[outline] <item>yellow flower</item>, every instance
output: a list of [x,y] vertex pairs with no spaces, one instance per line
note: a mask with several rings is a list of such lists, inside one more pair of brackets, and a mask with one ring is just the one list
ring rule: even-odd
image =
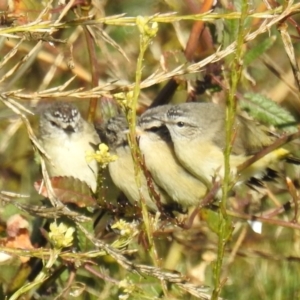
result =
[[56,222],[50,223],[50,227],[49,238],[53,244],[55,248],[63,248],[71,246],[73,241],[73,233],[75,232],[75,228],[71,227],[67,227],[64,223],[60,223],[58,226]]
[[107,145],[103,143],[102,142],[99,146],[99,150],[98,150],[95,152],[87,152],[86,155],[86,160],[89,162],[93,160],[94,159],[100,164],[102,168],[105,168],[108,164],[109,163],[114,161],[118,158],[116,155],[112,155],[109,153],[109,149]]
[[136,289],[134,284],[129,280],[125,279],[124,279],[120,281],[118,285],[121,290],[122,288],[125,294],[123,294],[119,295],[119,299],[122,300],[127,300],[130,296],[135,290]]
[[112,229],[116,229],[119,230],[120,235],[124,237],[132,237],[138,234],[137,225],[138,224],[134,223],[135,222],[129,223],[121,219],[115,223],[111,226]]

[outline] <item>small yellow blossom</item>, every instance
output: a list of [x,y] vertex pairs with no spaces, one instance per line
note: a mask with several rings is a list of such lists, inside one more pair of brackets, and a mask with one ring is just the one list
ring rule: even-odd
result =
[[71,246],[73,241],[73,233],[75,232],[75,228],[71,227],[67,227],[64,223],[60,223],[58,226],[56,222],[54,222],[50,224],[50,229],[49,238],[56,249],[57,248],[63,248]]
[[143,16],[138,16],[136,19],[136,23],[141,34],[145,36],[149,39],[153,38],[157,34],[158,28],[158,23],[156,22],[151,22],[149,18],[141,17]]
[[135,285],[130,281],[126,279],[124,279],[120,281],[118,285],[121,290],[122,288],[125,294],[123,294],[119,295],[119,299],[122,300],[127,300],[131,294],[135,291]]
[[120,235],[124,237],[132,237],[136,235],[137,235],[138,232],[137,227],[135,223],[129,223],[121,219],[121,220],[118,221],[111,226],[112,229],[116,229],[120,231]]
[[103,143],[102,142],[99,146],[99,150],[95,151],[97,152],[92,152],[88,151],[86,154],[86,160],[89,162],[93,160],[94,159],[100,164],[102,168],[105,168],[108,164],[109,163],[114,161],[118,158],[116,155],[112,155],[109,153],[109,149],[107,145]]
[[116,94],[114,94],[114,97],[118,102],[124,110],[127,110],[131,108],[134,95],[134,94],[131,90],[130,92],[124,93],[124,92]]

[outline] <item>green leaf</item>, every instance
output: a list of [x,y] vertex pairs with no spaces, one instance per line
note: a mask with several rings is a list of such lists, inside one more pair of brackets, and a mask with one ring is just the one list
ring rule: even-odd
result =
[[[239,29],[239,22],[241,22],[237,19],[225,19],[224,22],[223,42],[223,46],[226,47],[232,43],[232,42],[236,41]],[[236,11],[240,12],[241,10],[241,1],[233,1],[233,6],[234,6]]]
[[[97,202],[93,197],[90,189],[86,183],[81,181],[77,178],[60,176],[50,178],[51,183],[53,190],[55,194],[64,204],[71,203],[75,204],[78,207],[93,207],[97,206]],[[46,186],[42,184],[42,180],[39,180],[34,183],[35,190],[45,197],[48,197],[48,192]]]
[[276,40],[276,36],[271,36],[271,37],[264,40],[256,46],[249,48],[245,54],[243,62],[243,66],[245,67],[249,65],[256,59],[266,52],[269,48],[271,48]]
[[231,236],[233,227],[232,224],[231,220],[229,217],[227,220],[220,220],[220,216],[218,212],[213,211],[209,209],[202,209],[200,212],[201,219],[205,221],[210,229],[215,233],[220,236],[220,222],[222,221],[224,226],[226,226],[222,229],[226,231],[223,237],[227,240],[230,236]]
[[[95,248],[91,241],[87,238],[87,236],[79,229],[81,228],[76,227],[76,236],[78,241],[78,245],[81,251],[91,251]],[[82,223],[81,224],[88,232],[93,233],[94,231],[93,225],[93,221],[91,221]]]
[[273,101],[263,95],[259,94],[251,93],[245,93],[243,99],[239,102],[242,109],[246,110],[253,117],[257,120],[263,123],[274,126],[283,128],[286,131],[293,132],[297,131],[296,124],[297,123],[294,117],[286,110]]
[[224,47],[228,46],[229,45],[235,40],[236,40],[237,36],[239,21],[237,20],[230,20],[230,19],[225,21],[225,27],[223,39],[223,43]]

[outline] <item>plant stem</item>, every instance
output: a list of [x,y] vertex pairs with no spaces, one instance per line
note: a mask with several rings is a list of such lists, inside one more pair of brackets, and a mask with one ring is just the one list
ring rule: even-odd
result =
[[228,99],[226,111],[226,145],[224,153],[224,180],[222,186],[222,199],[220,204],[218,234],[219,239],[218,242],[218,256],[214,268],[214,285],[215,287],[211,299],[216,300],[218,299],[222,287],[225,281],[221,277],[222,266],[226,245],[231,236],[233,228],[231,221],[228,217],[226,210],[227,197],[231,187],[230,158],[232,147],[232,143],[234,131],[234,125],[236,109],[236,93],[242,70],[242,64],[243,48],[245,32],[245,20],[247,16],[248,8],[247,0],[242,0],[241,16],[239,23],[237,41],[237,45],[230,78],[230,86],[228,92]]
[[147,49],[157,31],[156,25],[151,27],[148,24],[149,20],[145,18],[141,17],[137,17],[137,25],[140,31],[140,50],[137,62],[135,84],[132,95],[128,97],[128,107],[127,116],[129,124],[129,141],[131,149],[134,162],[136,182],[139,190],[140,202],[145,229],[149,245],[149,251],[155,265],[157,265],[157,254],[155,249],[153,240],[152,227],[145,202],[141,190],[141,170],[139,162],[143,159],[138,146],[137,144],[135,130],[136,124],[136,114],[137,106],[140,90],[140,85],[142,77],[142,72],[144,56]]

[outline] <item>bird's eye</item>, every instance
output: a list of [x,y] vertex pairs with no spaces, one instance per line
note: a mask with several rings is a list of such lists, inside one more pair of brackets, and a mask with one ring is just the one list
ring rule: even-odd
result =
[[185,123],[180,121],[181,122],[177,122],[177,126],[180,127],[184,127]]
[[155,133],[159,131],[161,129],[158,127],[152,127],[148,129],[145,130],[147,131],[154,132]]
[[58,124],[56,122],[52,121],[50,121],[50,124],[54,127],[58,127]]

